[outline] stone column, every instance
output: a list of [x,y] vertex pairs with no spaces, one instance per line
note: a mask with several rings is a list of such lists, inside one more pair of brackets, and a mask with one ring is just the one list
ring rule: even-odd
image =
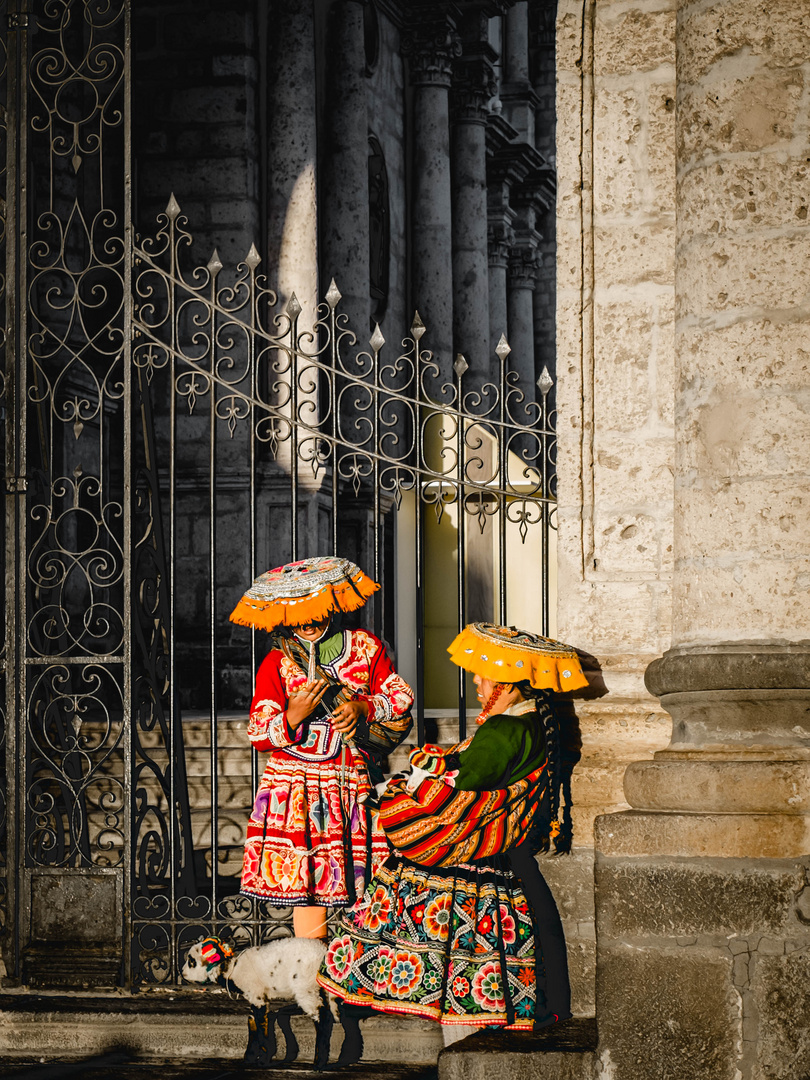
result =
[[426,346],[432,350],[445,380],[452,374],[453,280],[452,254],[449,95],[453,59],[460,54],[461,44],[453,19],[442,14],[440,4],[431,3],[415,10],[412,26],[402,35],[402,50],[409,63],[409,76],[412,89],[412,140],[413,150],[411,232],[413,302],[427,328]]
[[303,308],[305,317],[314,318],[318,290],[316,158],[317,153],[315,51],[312,7],[293,0],[273,0],[269,14],[267,136],[268,151],[267,184],[268,275],[283,308],[294,291]]
[[322,156],[322,212],[320,217],[321,267],[325,283],[334,278],[343,297],[340,310],[349,315],[349,325],[358,337],[360,348],[365,348],[368,339],[370,302],[369,267],[368,123],[363,16],[363,0],[336,0],[329,12],[326,93],[324,116],[324,146]]
[[515,238],[510,219],[500,215],[490,215],[488,230],[488,244],[490,351],[495,355],[494,350],[502,334],[508,334],[507,276],[509,256]]
[[528,0],[519,0],[506,13],[505,21],[503,78],[500,90],[500,97],[506,119],[515,127],[521,140],[532,146],[535,142],[535,109],[538,101],[529,78],[529,43]]
[[[507,300],[508,322],[508,340],[511,350],[507,366],[518,375],[518,384],[527,400],[534,400],[534,323],[533,300],[537,271],[537,257],[536,244],[518,235],[509,259]],[[513,417],[520,422],[525,422],[525,417],[513,409]]]
[[466,382],[468,388],[483,384],[489,378],[494,356],[490,354],[489,295],[487,233],[486,125],[488,114],[487,104],[495,89],[492,65],[495,55],[486,42],[476,35],[464,44],[464,56],[456,65],[451,96],[452,116],[451,174],[452,184],[453,338],[453,352],[463,354],[469,366]]
[[647,685],[674,719],[671,744],[652,761],[632,764],[624,779],[632,811],[597,819],[598,1007],[602,1058],[621,1080],[658,1078],[662,1060],[677,1061],[679,1077],[796,1077],[810,1074],[806,993],[810,969],[810,660],[807,589],[810,582],[810,413],[807,408],[810,238],[807,229],[808,102],[805,89],[810,30],[797,5],[762,6],[753,0],[707,6],[696,0],[678,3],[677,78],[675,517],[672,648],[647,669]]

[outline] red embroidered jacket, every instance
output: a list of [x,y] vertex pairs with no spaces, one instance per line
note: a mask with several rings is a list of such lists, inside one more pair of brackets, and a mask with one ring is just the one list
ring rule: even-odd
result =
[[[343,649],[333,661],[321,665],[354,693],[354,697],[369,703],[368,719],[359,723],[354,739],[361,748],[380,754],[388,753],[404,739],[411,727],[410,709],[413,702],[413,691],[394,669],[380,640],[366,630],[343,630]],[[257,674],[256,689],[250,712],[248,738],[259,751],[278,749],[291,751],[295,756],[326,760],[339,752],[340,740],[328,722],[305,722],[293,733],[287,725],[285,711],[290,694],[306,681],[306,672],[276,648],[268,653]]]

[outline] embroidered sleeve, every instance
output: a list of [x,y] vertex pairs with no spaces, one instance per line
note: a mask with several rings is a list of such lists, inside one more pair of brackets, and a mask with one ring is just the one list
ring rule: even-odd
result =
[[255,695],[251,706],[247,734],[254,747],[260,751],[286,747],[300,742],[302,735],[302,726],[292,733],[287,725],[285,711],[287,700],[287,693],[280,669],[281,654],[274,650],[267,655],[257,674]]
[[368,732],[363,734],[362,741],[372,748],[387,753],[394,749],[406,737],[412,726],[410,711],[413,703],[413,691],[394,669],[381,641],[372,635],[361,631],[363,638],[368,639],[369,693],[358,696],[369,703],[367,723]]

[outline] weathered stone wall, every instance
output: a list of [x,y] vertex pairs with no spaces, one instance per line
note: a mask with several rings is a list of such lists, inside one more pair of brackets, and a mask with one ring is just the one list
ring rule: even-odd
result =
[[674,718],[668,749],[627,769],[624,787],[633,811],[597,818],[597,1001],[602,1075],[622,1080],[652,1080],[666,1074],[670,1060],[678,1077],[738,1080],[808,1076],[807,1004],[802,995],[810,952],[808,861],[810,822],[806,801],[810,748],[806,570],[810,556],[808,493],[806,229],[807,93],[810,18],[798,5],[678,0],[675,155],[676,159],[674,557],[672,648],[646,671],[647,684]]
[[669,645],[672,550],[673,373],[675,217],[674,88],[674,0],[642,0],[634,5],[606,0],[584,5],[560,0],[557,20],[557,319],[559,522],[558,636],[593,654],[596,662],[589,699],[577,702],[583,755],[573,775],[575,859],[556,862],[547,871],[563,912],[574,976],[576,1008],[592,1007],[594,950],[589,873],[593,865],[593,823],[595,815],[627,808],[622,783],[626,765],[667,745],[670,720],[642,684],[645,667]]

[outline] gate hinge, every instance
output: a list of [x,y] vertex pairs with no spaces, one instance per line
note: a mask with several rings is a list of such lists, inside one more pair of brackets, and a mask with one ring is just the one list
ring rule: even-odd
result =
[[10,30],[23,28],[27,28],[29,25],[29,15],[26,13],[7,13],[7,25]]
[[28,479],[26,476],[6,477],[6,493],[12,494],[25,493],[28,489]]

